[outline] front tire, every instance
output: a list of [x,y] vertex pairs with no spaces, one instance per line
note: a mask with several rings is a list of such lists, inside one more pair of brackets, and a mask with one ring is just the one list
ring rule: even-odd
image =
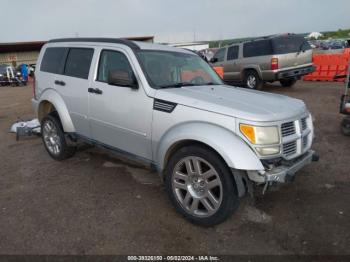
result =
[[62,126],[57,116],[52,115],[48,115],[44,117],[41,123],[41,130],[42,138],[45,148],[49,154],[52,158],[59,161],[72,157],[75,153],[76,147],[68,145],[66,139]]
[[219,224],[228,218],[239,207],[239,200],[235,183],[232,173],[223,160],[213,151],[203,146],[190,146],[179,149],[170,159],[165,171],[165,186],[170,199],[177,211],[191,222],[203,226],[211,226]]
[[281,79],[280,82],[283,87],[290,87],[294,86],[297,81],[296,79]]
[[244,83],[246,87],[250,89],[261,90],[263,86],[263,82],[259,75],[258,74],[255,70],[248,70],[245,74],[245,76]]

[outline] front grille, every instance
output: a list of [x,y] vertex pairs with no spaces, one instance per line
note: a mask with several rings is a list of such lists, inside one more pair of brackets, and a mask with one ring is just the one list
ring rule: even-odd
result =
[[294,122],[286,122],[281,125],[281,129],[282,137],[284,137],[292,135],[296,133],[295,126]]
[[307,129],[307,123],[306,118],[302,118],[301,120],[301,124],[302,130],[303,131]]
[[287,156],[290,156],[296,153],[297,146],[296,141],[291,141],[293,142],[290,142],[283,144],[283,154]]

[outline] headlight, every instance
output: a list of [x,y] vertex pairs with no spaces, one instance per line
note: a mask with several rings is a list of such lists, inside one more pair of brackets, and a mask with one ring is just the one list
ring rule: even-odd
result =
[[256,145],[266,145],[279,144],[279,134],[277,126],[268,126],[266,127],[249,125],[245,124],[240,124],[240,129],[241,133],[253,144]]

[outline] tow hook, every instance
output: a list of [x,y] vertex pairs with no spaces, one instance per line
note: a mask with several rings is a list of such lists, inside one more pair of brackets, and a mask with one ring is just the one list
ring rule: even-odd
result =
[[315,153],[312,155],[312,161],[314,162],[318,162],[319,160],[319,155]]

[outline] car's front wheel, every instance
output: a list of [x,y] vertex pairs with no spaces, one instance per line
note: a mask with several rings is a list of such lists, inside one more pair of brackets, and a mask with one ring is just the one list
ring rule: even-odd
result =
[[221,223],[231,215],[237,208],[239,204],[236,187],[232,174],[224,161],[213,151],[203,146],[189,146],[180,149],[170,159],[165,172],[165,181],[167,192],[177,211],[187,218],[190,222],[204,226],[212,226]]
[[262,80],[259,76],[257,72],[254,70],[249,70],[245,72],[245,77],[244,82],[246,87],[252,89],[261,90],[264,84]]
[[63,160],[73,156],[76,150],[76,147],[68,145],[62,126],[58,118],[54,115],[48,115],[44,117],[41,123],[41,129],[42,139],[45,147],[47,151],[52,158],[56,160]]

